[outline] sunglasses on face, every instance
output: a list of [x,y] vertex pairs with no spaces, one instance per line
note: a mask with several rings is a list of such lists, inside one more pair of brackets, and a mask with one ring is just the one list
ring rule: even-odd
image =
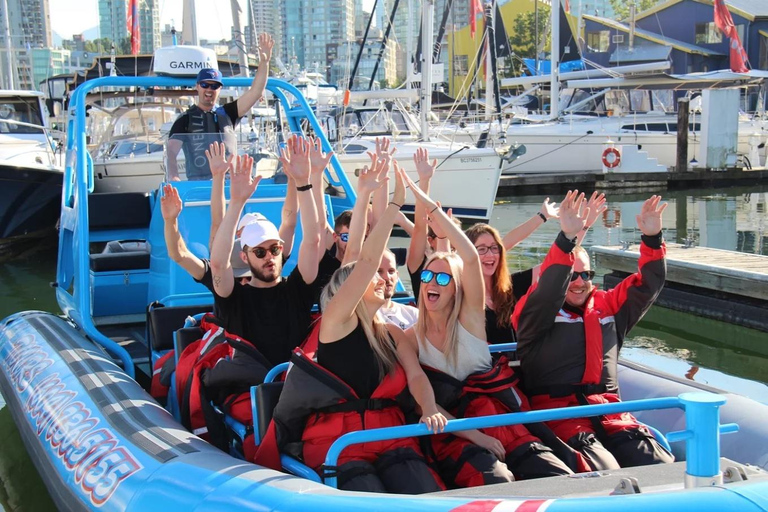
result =
[[276,244],[266,249],[262,247],[255,247],[249,250],[260,260],[266,256],[268,251],[272,256],[276,256],[282,252],[283,246]]
[[434,278],[439,286],[448,286],[452,279],[451,275],[447,273],[441,272],[436,273],[430,270],[423,270],[420,277],[422,283],[430,283]]
[[486,255],[489,252],[494,255],[500,253],[500,248],[498,245],[486,246],[482,245],[480,246],[476,246],[477,253],[482,256],[482,255]]
[[204,89],[208,89],[217,90],[222,87],[222,84],[215,82],[200,82],[199,85]]
[[574,272],[571,277],[571,282],[575,281],[578,277],[581,277],[583,281],[589,281],[593,279],[595,275],[595,271],[593,270],[587,270],[589,271]]
[[342,242],[348,242],[349,237],[349,233],[341,233],[337,235]]

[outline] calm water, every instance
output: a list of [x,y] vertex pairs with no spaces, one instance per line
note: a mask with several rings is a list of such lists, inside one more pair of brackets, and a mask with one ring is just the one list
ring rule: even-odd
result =
[[[632,332],[622,352],[624,357],[700,382],[744,394],[768,404],[768,334],[660,308],[653,308],[642,322]],[[768,187],[750,189],[694,190],[665,193],[664,199],[671,203],[664,215],[665,234],[668,241],[680,241],[688,237],[703,246],[768,255]],[[50,284],[55,278],[56,239],[52,237],[0,263],[0,319],[21,310],[59,311]],[[8,410],[4,408],[0,410],[0,506],[9,511],[30,511],[53,510],[53,505],[21,443]],[[610,213],[590,230],[584,246],[617,244],[624,240],[640,241],[634,219],[647,195],[613,195],[609,198]],[[541,262],[560,228],[556,221],[550,221],[510,252],[508,259],[511,268],[524,269]],[[537,212],[545,196],[525,196],[499,199],[491,223],[504,233]],[[408,243],[397,239],[396,245]]]

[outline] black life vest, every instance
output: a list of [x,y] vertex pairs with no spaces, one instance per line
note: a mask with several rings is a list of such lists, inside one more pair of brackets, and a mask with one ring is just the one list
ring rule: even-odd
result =
[[189,108],[185,114],[188,118],[187,130],[186,134],[178,134],[183,143],[182,147],[185,157],[185,164],[187,180],[203,180],[212,178],[205,152],[213,142],[223,142],[227,149],[227,154],[237,154],[237,140],[234,130],[235,126],[223,107],[219,107],[211,111],[204,111],[196,105]]

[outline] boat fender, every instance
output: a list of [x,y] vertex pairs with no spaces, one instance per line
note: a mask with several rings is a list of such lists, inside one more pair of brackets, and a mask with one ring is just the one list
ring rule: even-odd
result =
[[[612,169],[620,165],[621,161],[621,156],[619,150],[614,147],[610,147],[605,149],[602,155],[602,162],[605,167],[609,169]],[[614,155],[611,158],[610,155]]]

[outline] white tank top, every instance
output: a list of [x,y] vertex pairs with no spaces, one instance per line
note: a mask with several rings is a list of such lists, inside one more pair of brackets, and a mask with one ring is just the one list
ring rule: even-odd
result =
[[459,322],[458,327],[458,348],[456,362],[456,366],[450,364],[446,355],[431,344],[427,338],[424,343],[419,342],[419,362],[441,371],[461,381],[465,380],[470,374],[490,370],[492,360],[487,342],[472,335]]

